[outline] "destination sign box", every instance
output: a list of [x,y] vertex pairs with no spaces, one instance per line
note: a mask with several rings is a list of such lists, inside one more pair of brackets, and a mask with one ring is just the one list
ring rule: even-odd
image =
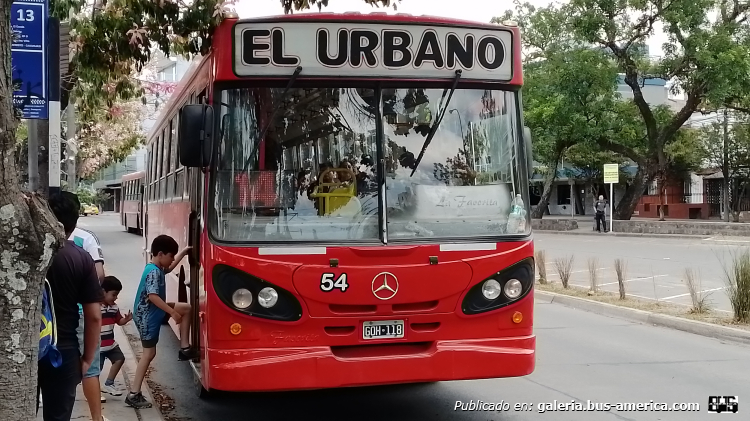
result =
[[453,78],[457,69],[462,69],[461,80],[479,80],[505,82],[512,80],[512,32],[504,28],[484,29],[396,24],[377,24],[337,22],[317,22],[271,23],[239,22],[234,26],[234,72],[239,77],[254,77],[290,75],[297,66],[302,66],[302,77],[425,78]]

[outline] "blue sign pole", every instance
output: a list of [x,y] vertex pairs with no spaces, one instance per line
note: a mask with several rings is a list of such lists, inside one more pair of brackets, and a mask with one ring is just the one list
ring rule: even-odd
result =
[[11,9],[11,26],[14,32],[14,37],[11,48],[13,69],[12,74],[14,89],[14,105],[23,111],[23,119],[48,119],[47,33],[49,12],[47,0],[20,0],[13,3]]

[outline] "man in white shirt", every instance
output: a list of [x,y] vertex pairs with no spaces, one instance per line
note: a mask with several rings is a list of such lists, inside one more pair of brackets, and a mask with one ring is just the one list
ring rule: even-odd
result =
[[69,239],[70,240],[90,254],[95,263],[97,275],[101,283],[105,275],[104,272],[104,261],[103,254],[99,240],[91,231],[86,230],[76,227]]

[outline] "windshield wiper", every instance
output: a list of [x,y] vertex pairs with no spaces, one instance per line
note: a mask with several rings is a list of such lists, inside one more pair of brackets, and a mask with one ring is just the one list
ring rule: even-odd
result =
[[274,109],[259,136],[254,143],[252,153],[248,157],[242,171],[244,173],[248,172],[249,166],[252,159],[258,149],[260,143],[264,138],[271,125],[272,124],[277,113],[282,108],[284,99],[303,69],[302,66],[297,66],[295,70],[291,76],[280,97],[278,105]]
[[430,144],[447,110],[453,94],[455,91],[462,74],[462,70],[458,69],[455,73],[455,77],[449,92],[447,100],[443,107],[443,100],[445,100],[446,93],[448,93],[448,89],[445,89],[441,98],[440,105],[438,111],[437,117],[428,134],[417,159],[414,164],[410,177],[415,173],[424,155],[427,148]]

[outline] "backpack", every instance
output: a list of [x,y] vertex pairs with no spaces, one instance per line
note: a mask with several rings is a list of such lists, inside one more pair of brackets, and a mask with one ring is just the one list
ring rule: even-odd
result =
[[45,279],[43,287],[41,305],[41,321],[39,341],[39,345],[38,362],[48,360],[53,367],[58,368],[62,363],[62,358],[60,353],[56,346],[57,344],[57,328],[54,316],[54,304],[51,292],[51,288],[49,282]]

